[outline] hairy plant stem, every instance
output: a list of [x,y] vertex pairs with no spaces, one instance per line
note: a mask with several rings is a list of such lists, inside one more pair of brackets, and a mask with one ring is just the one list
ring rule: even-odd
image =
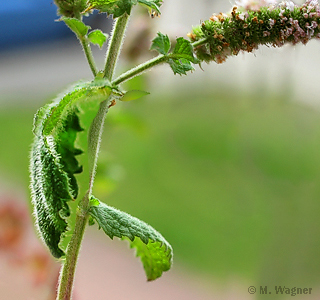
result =
[[[109,102],[111,99],[110,97],[104,101],[103,101],[89,131],[88,148],[91,154],[90,175],[89,189],[79,203],[76,217],[75,226],[72,236],[67,248],[65,261],[62,267],[58,291],[57,300],[70,300],[71,298],[75,271],[80,247],[89,215],[90,203],[90,198],[92,191],[93,184],[100,144],[101,137],[103,130],[104,120],[109,107]],[[129,17],[126,13],[117,19],[112,35],[107,54],[105,70],[105,77],[111,81],[117,60],[121,49],[122,41],[124,37],[125,30]],[[91,59],[86,56],[90,65]]]
[[98,72],[95,61],[93,57],[92,51],[90,45],[86,36],[82,36],[84,37],[79,37],[80,42],[84,51],[86,57],[91,70],[94,76],[95,78]]
[[158,56],[148,61],[137,66],[122,74],[114,80],[112,82],[113,85],[117,85],[136,76],[153,67],[168,60],[168,57],[164,55],[158,55]]
[[90,194],[86,193],[81,202],[83,206],[86,205],[86,209],[82,207],[77,210],[77,213],[75,223],[76,224],[70,241],[68,245],[65,261],[62,267],[60,276],[60,280],[58,289],[57,300],[67,300],[71,299],[74,277],[76,266],[78,256],[87,221],[88,217],[89,201],[89,195]]
[[98,112],[92,123],[90,128],[90,132],[88,138],[88,143],[89,165],[90,175],[89,190],[88,192],[91,197],[93,187],[94,179],[96,171],[98,157],[100,146],[101,138],[103,130],[105,118],[109,107],[110,100],[106,100],[101,103]]
[[118,57],[120,53],[121,48],[124,35],[127,24],[129,19],[129,15],[126,14],[128,13],[124,13],[123,15],[119,17],[115,23],[109,44],[108,50],[106,56],[106,60],[104,72],[104,77],[110,80],[111,81],[115,68]]

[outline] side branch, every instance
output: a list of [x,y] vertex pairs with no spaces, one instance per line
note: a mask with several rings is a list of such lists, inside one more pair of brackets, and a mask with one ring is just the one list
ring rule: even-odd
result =
[[123,82],[133,78],[134,77],[159,64],[163,63],[167,61],[168,57],[164,55],[160,55],[156,57],[129,70],[118,77],[114,80],[112,81],[112,85],[118,85]]

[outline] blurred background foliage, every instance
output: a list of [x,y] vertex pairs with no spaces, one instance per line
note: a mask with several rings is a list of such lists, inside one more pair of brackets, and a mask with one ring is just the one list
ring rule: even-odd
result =
[[[319,112],[299,104],[293,104],[283,95],[260,96],[258,92],[248,93],[223,92],[219,93],[194,89],[150,96],[131,103],[120,103],[110,110],[104,135],[95,191],[97,197],[148,222],[161,231],[174,247],[176,261],[210,276],[226,279],[232,274],[265,284],[275,285],[279,282],[290,285],[295,283],[304,284],[316,283],[319,278],[319,233],[320,125]],[[28,150],[32,138],[31,131],[33,109],[22,110],[0,112],[0,122],[4,144],[0,149],[0,162],[2,177],[28,188]]]
[[[218,279],[224,282],[235,276],[250,281],[254,285],[280,285],[310,287],[317,288],[320,276],[319,250],[320,246],[320,202],[320,113],[318,109],[300,102],[294,102],[290,81],[275,91],[266,83],[250,90],[245,86],[236,86],[230,81],[212,83],[209,77],[206,81],[196,80],[183,82],[176,87],[168,84],[157,88],[155,94],[146,82],[150,80],[148,74],[131,82],[131,87],[140,88],[144,87],[153,93],[141,99],[127,103],[119,103],[111,109],[107,117],[94,194],[100,199],[149,223],[161,232],[174,247],[176,263],[204,275],[209,280]],[[44,104],[50,99],[38,101],[27,95],[23,105],[4,105],[0,112],[1,141],[0,154],[0,176],[5,184],[16,186],[28,193],[28,155],[32,138],[32,119],[39,103]],[[1,103],[9,103],[12,98],[2,95]],[[140,59],[130,52],[126,59]],[[231,60],[225,64],[232,64]]]

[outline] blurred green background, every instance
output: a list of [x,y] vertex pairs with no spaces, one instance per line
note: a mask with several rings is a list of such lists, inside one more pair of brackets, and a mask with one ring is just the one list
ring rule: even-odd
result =
[[[147,222],[162,233],[174,248],[174,276],[192,279],[183,283],[202,281],[214,292],[201,300],[224,299],[266,299],[266,295],[259,295],[259,286],[267,286],[274,292],[273,286],[313,288],[312,295],[295,296],[295,299],[319,299],[320,260],[319,256],[320,242],[320,117],[318,88],[318,44],[310,42],[307,47],[272,49],[263,48],[256,51],[256,56],[248,54],[229,59],[224,65],[203,65],[204,73],[199,69],[181,80],[166,68],[159,67],[148,74],[149,84],[137,80],[132,88],[149,90],[152,95],[127,103],[119,103],[110,109],[106,123],[94,192],[98,198]],[[72,40],[63,39],[44,44],[41,37],[37,43],[24,48],[20,45],[0,52],[0,141],[0,192],[22,191],[24,201],[29,201],[29,179],[28,164],[34,113],[67,85],[81,78],[93,78],[76,39],[71,35]],[[143,61],[153,54],[146,50],[158,30],[172,36],[185,36],[191,29],[190,24],[196,24],[210,16],[211,12],[228,11],[232,5],[229,1],[211,1],[203,0],[198,3],[177,0],[165,2],[162,18],[151,19],[147,13],[131,20],[124,48],[124,56],[118,70],[123,70],[139,61]],[[114,289],[120,289],[144,271],[137,269],[127,282],[121,276]],[[93,49],[98,65],[103,66],[105,49]],[[161,280],[166,286],[177,285],[168,272]],[[111,22],[98,15],[96,25],[103,25],[107,32]],[[3,278],[8,275],[3,271],[0,275],[0,299],[4,293]],[[258,291],[254,296],[248,293],[248,285],[256,286]],[[167,299],[175,299],[174,292],[163,295]],[[92,280],[86,288],[91,291],[96,280]],[[88,261],[94,260],[100,264],[100,258],[93,255]],[[134,295],[141,286],[137,285],[130,290]],[[87,237],[96,236],[89,228]],[[268,299],[278,299],[274,293]],[[0,271],[5,269],[0,260]],[[16,289],[14,284],[9,293]],[[47,7],[53,4],[47,1]]]
[[[317,288],[320,275],[319,240],[320,222],[319,218],[320,176],[320,114],[317,110],[292,102],[283,94],[238,91],[220,87],[219,92],[195,87],[161,94],[152,94],[142,99],[127,103],[119,103],[110,110],[105,129],[95,191],[96,196],[112,205],[144,220],[160,231],[173,246],[176,262],[205,276],[208,280],[219,279],[223,283],[233,276],[245,279],[255,285],[281,285]],[[1,177],[27,189],[28,185],[28,155],[32,138],[32,118],[36,108],[31,105],[22,109],[10,107],[0,111],[1,138],[0,157]]]

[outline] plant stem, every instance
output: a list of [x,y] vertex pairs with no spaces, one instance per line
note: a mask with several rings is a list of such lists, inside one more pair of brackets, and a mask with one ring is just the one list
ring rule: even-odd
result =
[[129,15],[125,12],[123,15],[119,17],[115,23],[114,28],[112,33],[108,49],[106,56],[106,60],[104,72],[104,77],[110,80],[111,81],[115,68],[118,57],[120,53],[121,48],[124,35],[127,23],[129,19]]
[[94,58],[93,57],[92,51],[88,41],[88,38],[85,36],[81,37],[79,37],[79,39],[85,54],[89,65],[92,72],[94,76],[95,78],[97,74],[98,73]]
[[[100,146],[101,137],[106,113],[107,113],[112,96],[105,100],[106,101],[101,102],[99,110],[93,122],[89,132],[88,147],[91,156],[89,189],[79,203],[76,217],[75,226],[72,236],[67,248],[65,261],[61,273],[58,291],[57,300],[69,300],[71,299],[74,276],[80,247],[84,233],[89,214],[90,204],[90,198],[92,191],[94,178]],[[125,30],[129,17],[126,13],[117,19],[109,46],[107,56],[104,76],[111,81],[115,67],[120,51]],[[96,69],[92,55],[91,50],[86,41],[82,42],[91,69],[95,76]],[[87,53],[85,49],[89,50]]]
[[65,261],[62,267],[57,297],[57,300],[67,300],[71,299],[73,284],[74,277],[76,265],[81,243],[84,233],[88,217],[89,201],[89,195],[87,192],[81,201],[82,205],[86,203],[86,208],[82,207],[77,210],[77,212],[74,231],[72,235],[71,239],[68,245]]
[[161,63],[166,62],[166,61],[168,58],[168,57],[164,55],[160,55],[152,59],[135,67],[124,73],[118,77],[114,80],[112,82],[113,85],[117,85],[136,76],[153,67]]
[[88,152],[90,161],[89,163],[90,179],[89,186],[89,190],[88,192],[91,196],[93,187],[94,179],[96,171],[98,157],[100,146],[101,138],[103,130],[105,118],[109,108],[110,100],[106,100],[101,103],[98,112],[91,125],[88,140]]
[[202,39],[192,43],[192,45],[194,48],[201,45],[206,43],[208,40],[207,38],[204,38]]

